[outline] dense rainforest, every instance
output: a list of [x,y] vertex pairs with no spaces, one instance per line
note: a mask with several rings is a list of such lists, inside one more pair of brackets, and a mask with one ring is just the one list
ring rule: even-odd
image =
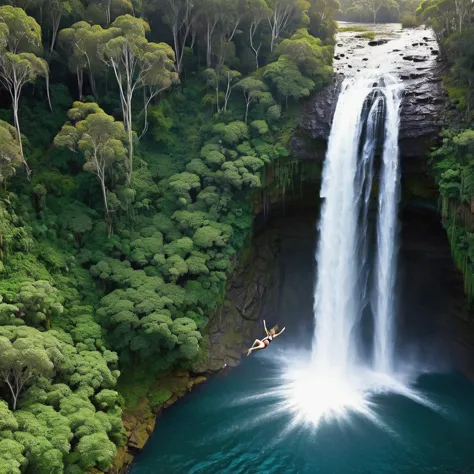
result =
[[[334,16],[339,6],[330,0],[17,0],[0,6],[0,273],[0,474],[34,473],[43,474],[108,471],[125,439],[121,412],[134,404],[141,374],[151,379],[171,369],[190,369],[207,358],[207,317],[223,303],[226,282],[252,230],[252,196],[266,186],[265,170],[271,163],[277,169],[276,178],[287,179],[288,143],[297,115],[297,102],[332,81]],[[158,407],[165,400],[158,390],[149,401]]]
[[424,0],[416,12],[418,18],[434,29],[447,64],[447,70],[443,79],[445,88],[451,102],[451,109],[446,111],[445,122],[450,125],[442,131],[439,146],[432,151],[430,163],[433,175],[439,187],[441,212],[444,226],[448,235],[454,259],[459,269],[463,272],[466,292],[471,307],[474,302],[474,223],[473,219],[474,205],[474,31],[474,4],[468,0],[458,1],[446,1]]

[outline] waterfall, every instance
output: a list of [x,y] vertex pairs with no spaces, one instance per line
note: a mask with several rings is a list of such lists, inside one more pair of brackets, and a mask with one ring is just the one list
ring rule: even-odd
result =
[[399,155],[398,144],[401,97],[401,89],[397,83],[386,86],[386,110],[385,133],[382,168],[380,179],[379,204],[379,211],[377,229],[377,255],[375,279],[375,325],[374,364],[376,370],[389,373],[393,370],[394,350],[394,341],[395,282],[397,266],[396,252],[397,248],[397,216],[399,197]]
[[360,337],[360,324],[364,309],[368,306],[369,284],[369,234],[368,212],[374,174],[374,158],[378,145],[381,127],[385,121],[383,153],[383,164],[381,169],[376,264],[373,311],[374,319],[374,366],[382,371],[390,371],[393,363],[394,330],[393,326],[396,249],[396,218],[398,206],[399,169],[398,162],[398,133],[401,84],[389,77],[357,76],[344,81],[335,111],[324,168],[321,195],[324,200],[319,227],[319,240],[316,252],[317,274],[314,299],[315,331],[313,349],[313,365],[319,373],[331,371],[331,377],[344,377],[363,365]]

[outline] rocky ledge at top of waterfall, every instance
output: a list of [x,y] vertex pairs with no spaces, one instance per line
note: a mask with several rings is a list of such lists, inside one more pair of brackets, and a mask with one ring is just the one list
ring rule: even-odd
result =
[[[443,90],[441,77],[445,65],[439,55],[438,45],[432,31],[423,27],[412,29],[402,29],[400,24],[387,24],[367,25],[357,24],[355,29],[361,30],[366,29],[374,33],[376,38],[370,39],[362,31],[341,31],[337,36],[334,59],[334,67],[335,75],[333,84],[312,96],[305,105],[301,121],[292,138],[291,145],[293,154],[300,159],[323,159],[341,83],[344,78],[362,74],[368,70],[376,70],[386,74],[390,74],[402,80],[404,84],[404,93],[401,112],[400,135],[400,150],[402,159],[423,156],[429,149],[442,126],[440,118],[441,112],[447,105],[447,98]],[[355,26],[341,23],[340,27]]]

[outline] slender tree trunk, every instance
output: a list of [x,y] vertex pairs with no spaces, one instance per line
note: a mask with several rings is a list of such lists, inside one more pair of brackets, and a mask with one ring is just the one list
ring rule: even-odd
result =
[[219,85],[218,78],[216,78],[216,83],[217,81],[216,88],[216,101],[217,113],[220,113],[220,109],[219,92]]
[[83,99],[83,69],[77,68],[76,67],[76,71],[78,86],[79,100],[82,101]]
[[227,72],[227,87],[225,95],[224,110],[225,111],[227,111],[228,102],[230,98],[232,89],[231,88],[231,79],[230,74],[231,73]]
[[10,379],[9,381],[10,376],[8,374],[8,376],[4,378],[4,380],[8,386],[10,390],[12,396],[13,402],[12,407],[12,411],[16,411],[17,405],[18,393],[16,392],[11,384]]
[[21,156],[24,164],[28,179],[30,179],[31,171],[25,159],[24,154],[20,127],[19,120],[19,105],[20,89],[19,85],[17,85],[15,80],[15,84],[13,88],[12,99],[13,111],[14,125],[17,131],[18,136],[18,140],[20,151]]
[[207,43],[206,48],[207,46],[206,53],[206,61],[207,69],[211,67],[212,52],[211,37],[212,39],[211,26],[209,22],[208,21],[207,28]]
[[[175,54],[176,62],[176,71],[179,77],[181,73],[181,60],[180,47],[178,31],[178,27],[176,23],[173,26],[172,30],[173,34],[173,38]],[[184,44],[183,47],[184,49]]]
[[271,42],[270,49],[272,53],[274,50],[274,44],[276,37],[276,28],[275,19],[274,17],[274,22],[275,23],[271,24],[272,29],[271,32]]
[[107,0],[106,5],[105,13],[106,15],[106,22],[107,26],[109,26],[111,22],[111,0]]
[[52,27],[52,33],[50,49],[50,53],[52,53],[54,49],[55,44],[60,23],[62,15],[60,15],[56,18],[53,18]]
[[253,40],[256,32],[258,28],[260,22],[255,22],[251,24],[249,31],[249,37],[251,49],[252,49],[255,55],[256,64],[256,68],[258,71],[259,67],[259,52],[261,48],[261,42],[258,48],[255,48]]
[[91,88],[92,93],[95,99],[97,100],[98,98],[97,88],[95,79],[91,71],[89,74],[89,80]]
[[109,216],[109,212],[107,196],[107,192],[105,184],[105,178],[104,176],[100,176],[101,187],[103,196],[105,213],[106,221],[108,220]]
[[130,184],[132,176],[133,168],[133,141],[132,118],[132,93],[129,86],[128,88],[127,93],[127,108],[126,112],[127,116],[126,120],[129,146],[129,155],[126,184]]

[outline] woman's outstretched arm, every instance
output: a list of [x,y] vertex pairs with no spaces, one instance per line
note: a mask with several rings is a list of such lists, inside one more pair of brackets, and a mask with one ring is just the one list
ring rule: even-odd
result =
[[266,333],[268,337],[269,335],[269,334],[268,330],[266,326],[266,321],[264,320],[263,319],[264,329]]
[[279,336],[280,335],[285,331],[286,327],[284,327],[281,331],[273,336],[275,338]]

